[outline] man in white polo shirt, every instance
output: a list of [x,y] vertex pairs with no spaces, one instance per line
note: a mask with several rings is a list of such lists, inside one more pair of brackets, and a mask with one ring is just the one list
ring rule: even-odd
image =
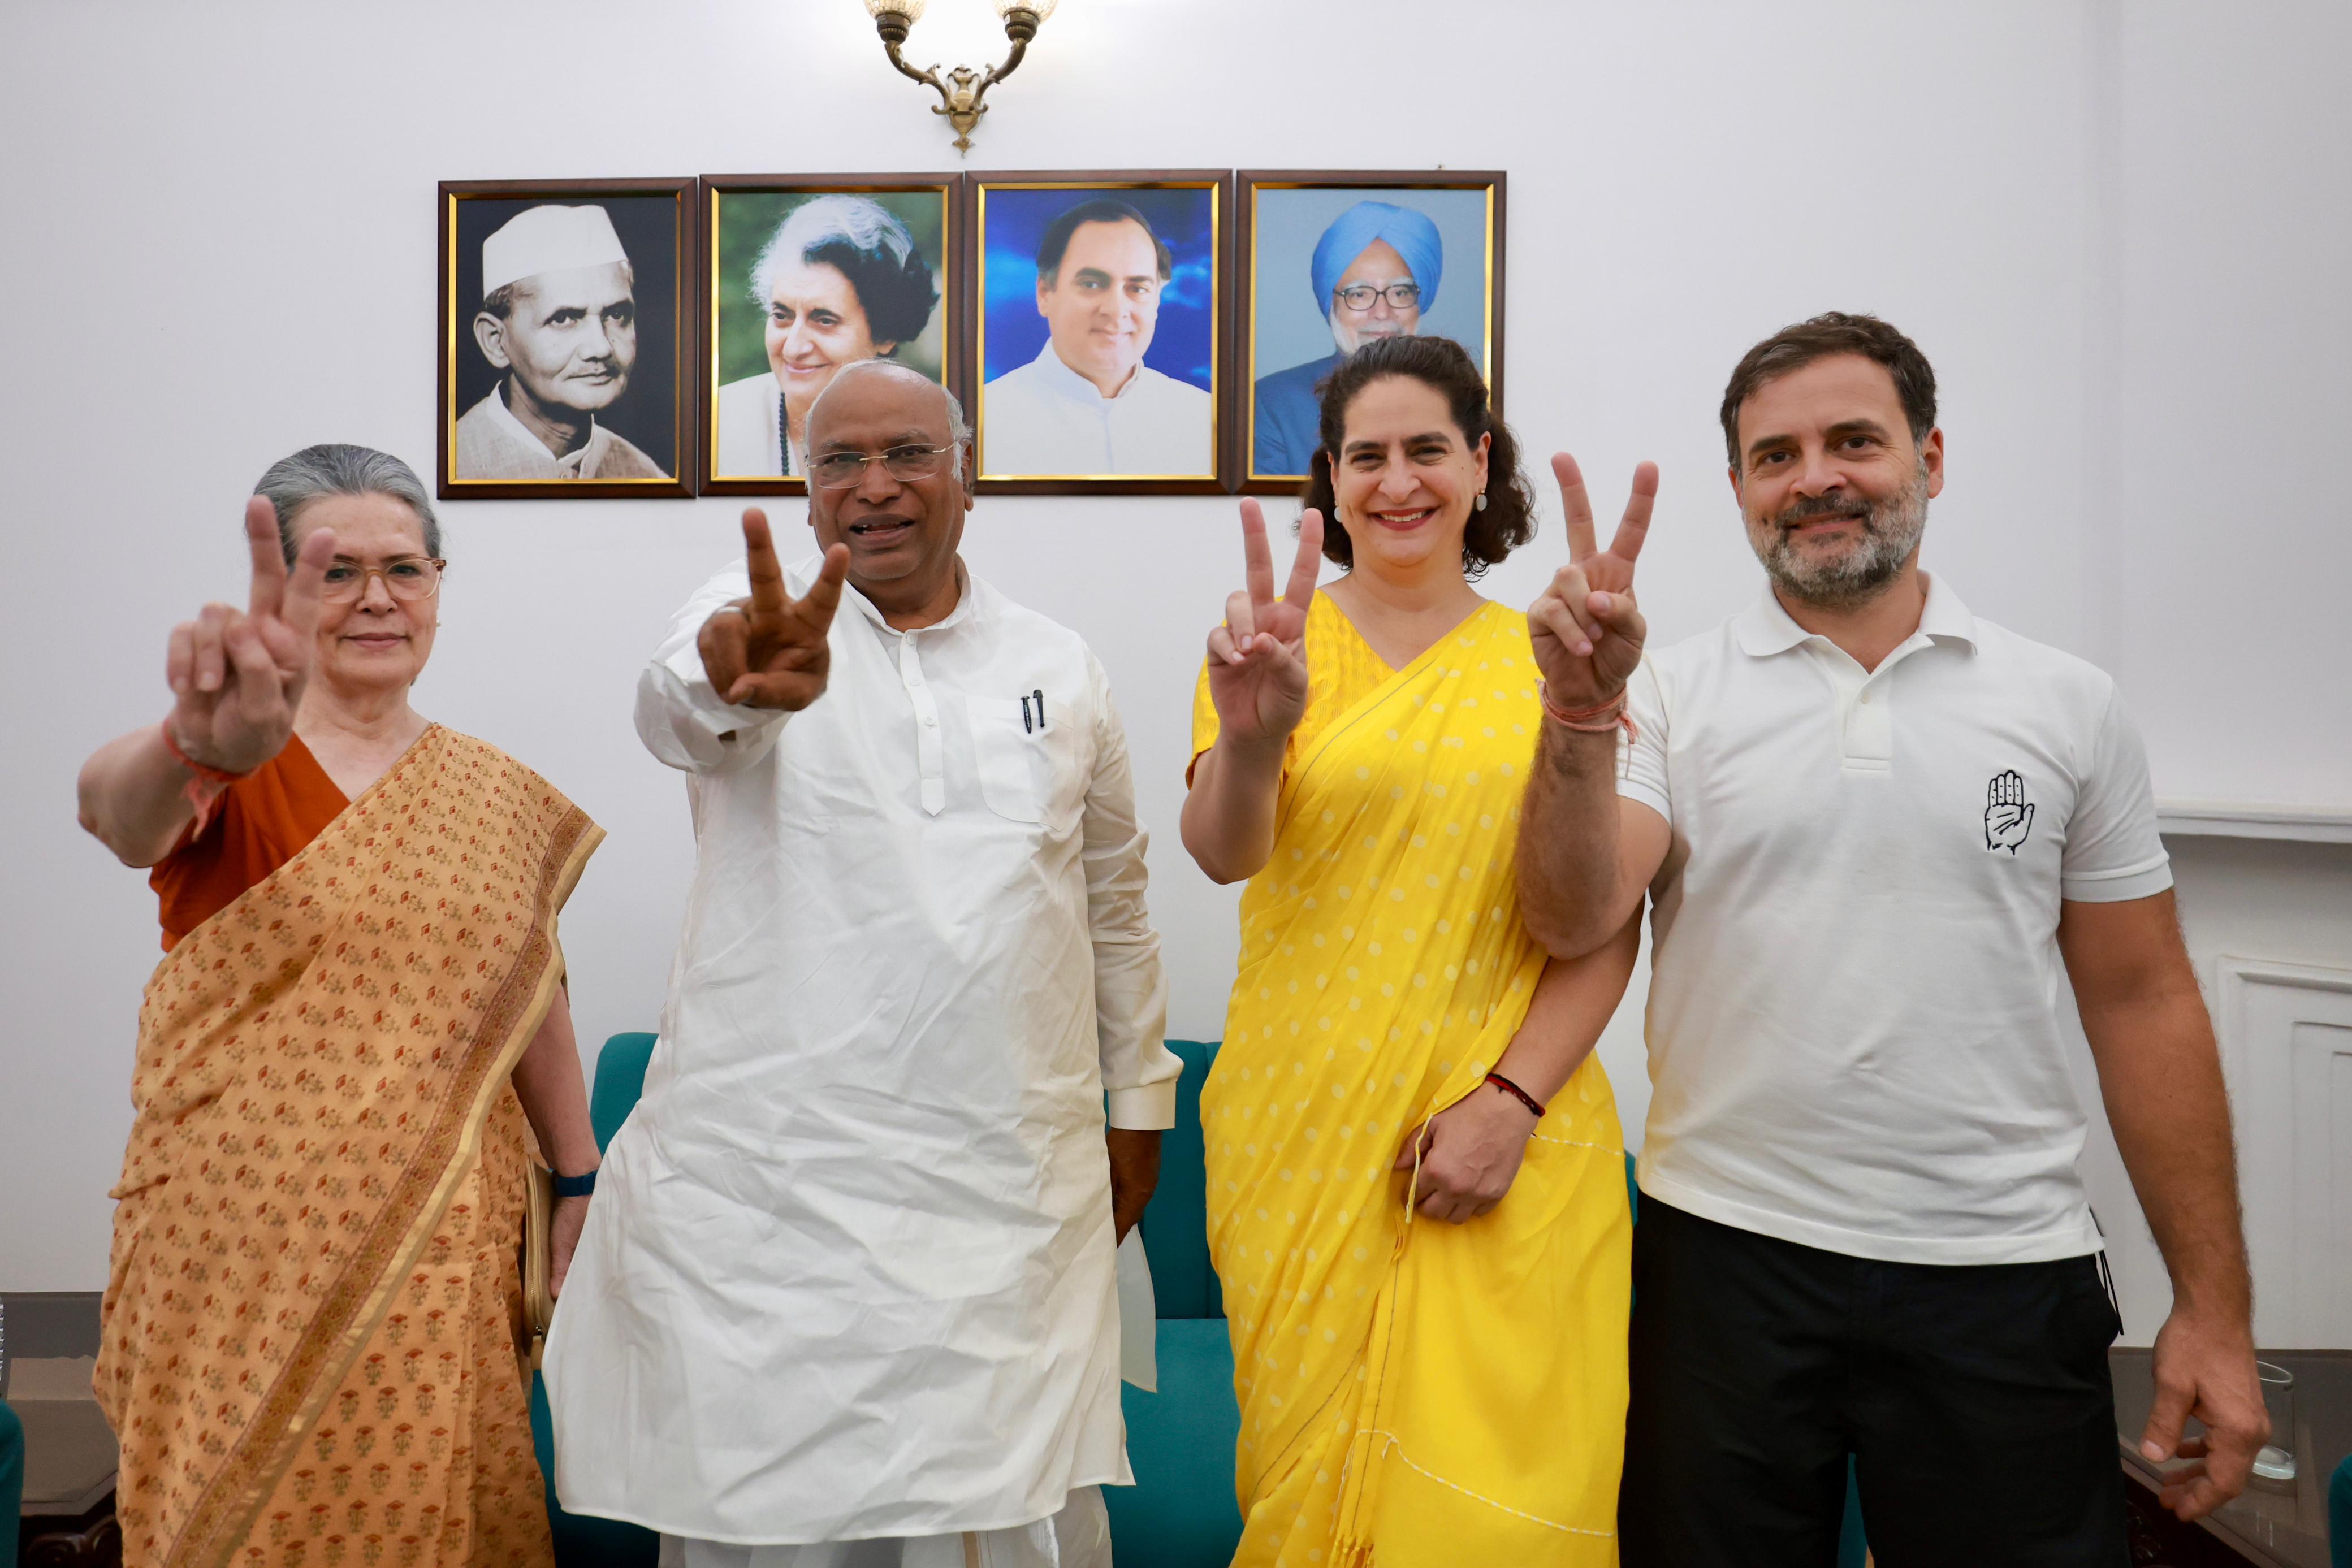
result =
[[[1651,897],[1655,943],[1647,1025],[1654,1092],[1642,1161],[1622,1551],[1627,1568],[1821,1564],[1832,1554],[1852,1456],[1870,1542],[1889,1564],[2122,1566],[2127,1556],[2106,1349],[2120,1326],[2095,1265],[2102,1245],[2075,1167],[2086,1124],[2069,1078],[2056,999],[2063,960],[2118,1143],[2175,1283],[2175,1305],[2157,1342],[2158,1407],[2139,1442],[2153,1458],[2189,1458],[2164,1500],[2189,1519],[2237,1494],[2263,1435],[2228,1110],[2211,1030],[2179,937],[2143,750],[2106,674],[1972,615],[1948,583],[1918,569],[1919,539],[1945,470],[1931,368],[1910,340],[1874,317],[1830,314],[1782,330],[1742,359],[1721,405],[1734,492],[1769,581],[1755,604],[1714,631],[1642,660],[1643,622],[1630,591],[1652,480],[1609,552],[1596,552],[1573,464],[1561,461],[1575,559],[1529,612],[1550,711],[1520,835],[1521,904],[1530,930],[1562,957],[1593,950]],[[2210,1454],[2180,1435],[2191,1413],[2211,1428]]]

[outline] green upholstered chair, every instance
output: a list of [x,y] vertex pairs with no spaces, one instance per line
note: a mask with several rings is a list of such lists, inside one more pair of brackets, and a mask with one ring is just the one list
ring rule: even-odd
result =
[[2332,1568],[2352,1568],[2352,1457],[2347,1457],[2333,1473],[2328,1489],[2328,1537]]
[[9,1406],[0,1403],[0,1564],[13,1565],[16,1563],[21,1512],[25,1452],[24,1434],[20,1419]]
[[1170,1040],[1167,1045],[1182,1061],[1175,1126],[1164,1136],[1160,1182],[1139,1224],[1151,1274],[1158,1320],[1155,1329],[1158,1393],[1122,1385],[1129,1455],[1136,1485],[1104,1489],[1118,1568],[1225,1568],[1242,1535],[1234,1470],[1241,1420],[1234,1387],[1234,1364],[1217,1276],[1211,1265],[1206,1239],[1204,1145],[1200,1114],[1200,1094],[1217,1049],[1214,1043]]
[[[533,1370],[530,1393],[531,1420],[535,1448],[546,1483],[546,1500],[558,1568],[653,1568],[658,1557],[658,1535],[637,1525],[566,1513],[558,1504],[554,1489],[551,1420],[542,1377]],[[656,1037],[651,1033],[631,1032],[613,1035],[599,1052],[591,1097],[592,1125],[601,1151],[607,1146],[638,1099]]]

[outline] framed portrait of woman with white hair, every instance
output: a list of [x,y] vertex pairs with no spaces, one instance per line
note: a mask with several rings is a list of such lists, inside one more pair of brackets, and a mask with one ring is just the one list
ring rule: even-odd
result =
[[797,494],[806,490],[806,412],[844,364],[880,357],[906,365],[955,392],[961,388],[959,174],[703,176],[700,225],[706,256],[700,368],[699,489],[705,493]]
[[1459,341],[1484,372],[1492,406],[1500,413],[1503,391],[1503,289],[1506,176],[1500,172],[1242,172],[1237,178],[1236,225],[1241,318],[1237,336],[1242,417],[1234,422],[1235,465],[1244,494],[1295,494],[1307,478],[1320,440],[1317,386],[1354,350],[1377,336],[1438,335]]

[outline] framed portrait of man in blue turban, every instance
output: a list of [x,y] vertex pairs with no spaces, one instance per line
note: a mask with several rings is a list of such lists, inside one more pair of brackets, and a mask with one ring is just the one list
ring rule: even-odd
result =
[[1505,176],[1499,172],[1243,172],[1238,177],[1236,225],[1241,294],[1239,471],[1244,493],[1293,493],[1306,480],[1320,438],[1317,388],[1349,353],[1377,336],[1442,335],[1461,343],[1484,371],[1495,405],[1501,403]]

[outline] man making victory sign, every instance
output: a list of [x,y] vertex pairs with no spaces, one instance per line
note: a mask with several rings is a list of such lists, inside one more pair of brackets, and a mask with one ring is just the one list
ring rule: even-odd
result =
[[[2102,1245],[2075,1164],[2085,1135],[2053,998],[2063,961],[2119,1147],[2176,1287],[2154,1356],[2158,1396],[2139,1447],[2171,1469],[2163,1500],[2190,1519],[2236,1495],[2263,1436],[2227,1104],[2211,1031],[2181,941],[2142,747],[2105,674],[1975,616],[1918,561],[1928,507],[1946,472],[1932,370],[1913,342],[1876,318],[1833,313],[1781,330],[1742,358],[1720,405],[1733,491],[1768,581],[1753,606],[1714,631],[1637,662],[1643,630],[1631,596],[1635,518],[1606,555],[1579,554],[1531,612],[1550,702],[1519,840],[1522,908],[1531,931],[1557,956],[1591,951],[1651,899],[1654,946],[1646,1028],[1654,1092],[1642,1154],[1622,1537],[1627,1568],[1775,1568],[1831,1559],[1853,1458],[1868,1540],[1882,1562],[1969,1568],[2125,1563],[2127,1554],[2106,1349],[2121,1326],[2095,1262]],[[2181,1440],[2192,1413],[2209,1436]]]
[[1166,998],[1124,736],[1102,669],[1077,636],[996,593],[959,559],[972,474],[970,437],[953,398],[916,372],[871,360],[845,367],[809,411],[810,521],[824,557],[782,569],[759,511],[744,516],[747,558],[690,599],[639,682],[637,728],[655,756],[687,774],[699,853],[681,948],[642,1102],[613,1143],[546,1362],[563,1505],[662,1530],[688,1568],[826,1568],[847,1561],[916,1568],[1108,1568],[1102,1483],[1125,1483],[1114,1251],[1150,1198],[1181,1064],[1161,1044]]

